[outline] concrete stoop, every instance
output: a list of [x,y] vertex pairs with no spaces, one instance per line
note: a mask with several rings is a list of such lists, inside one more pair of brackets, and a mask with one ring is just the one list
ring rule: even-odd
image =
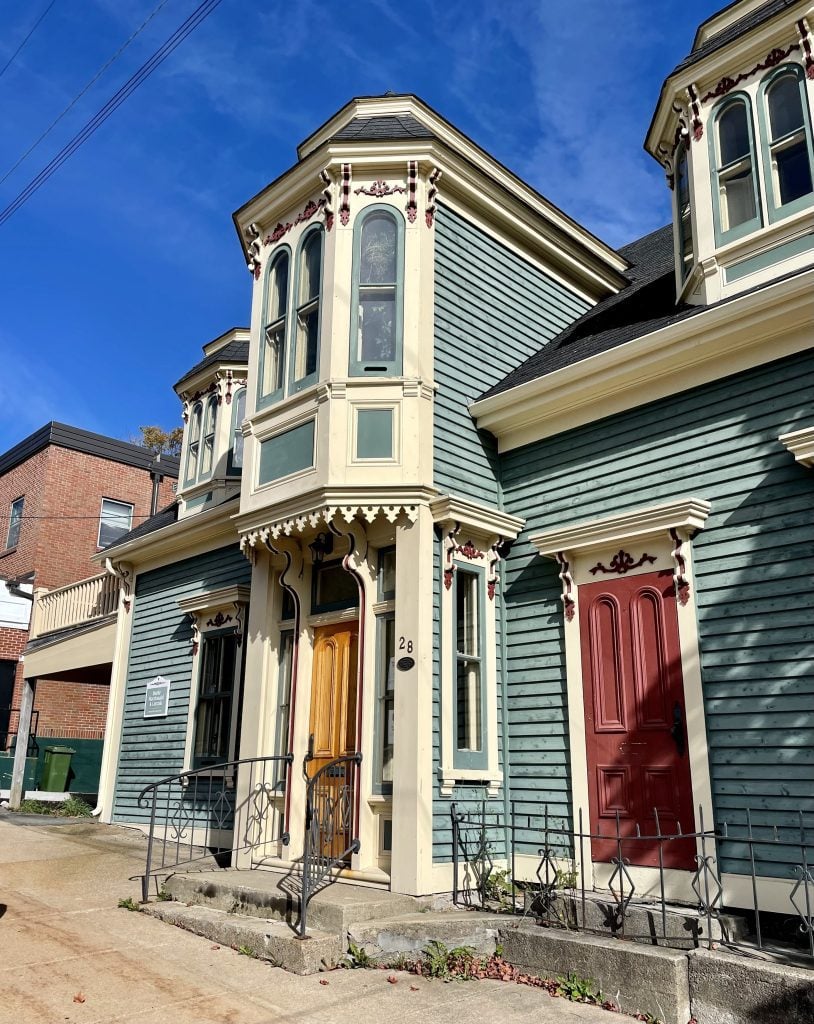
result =
[[186,906],[175,902],[165,901],[143,906],[143,912],[221,945],[249,951],[255,956],[296,974],[305,975],[332,969],[341,962],[345,950],[345,943],[340,935],[309,929],[307,939],[300,940],[286,923],[230,914],[203,906]]
[[361,948],[374,960],[386,960],[402,954],[407,955],[418,953],[432,940],[440,941],[450,948],[466,946],[471,947],[479,954],[488,955],[494,954],[498,938],[498,930],[507,923],[505,915],[492,915],[471,911],[444,911],[405,915],[387,920],[366,921],[351,925],[348,930],[348,939]]

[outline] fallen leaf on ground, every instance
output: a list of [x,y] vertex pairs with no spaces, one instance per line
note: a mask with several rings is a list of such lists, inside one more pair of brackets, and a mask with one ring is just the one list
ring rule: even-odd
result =
[[78,1003],[83,1003],[87,1000],[85,996],[81,991],[73,996],[73,1002]]
[[410,991],[419,991],[419,990],[418,986],[411,985],[410,987]]
[[326,979],[320,979],[319,984],[325,986],[329,985],[329,981]]
[[387,979],[388,983],[393,984],[397,984],[399,979],[392,975],[390,975]]
[[214,945],[210,947],[212,951],[213,950],[219,950],[221,947],[218,945]]

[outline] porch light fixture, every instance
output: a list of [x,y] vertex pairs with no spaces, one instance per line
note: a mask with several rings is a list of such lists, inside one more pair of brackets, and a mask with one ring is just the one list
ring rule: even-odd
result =
[[333,534],[330,533],[320,532],[313,541],[308,546],[312,554],[312,560],[314,564],[318,564],[322,563],[326,555],[332,554],[333,549]]

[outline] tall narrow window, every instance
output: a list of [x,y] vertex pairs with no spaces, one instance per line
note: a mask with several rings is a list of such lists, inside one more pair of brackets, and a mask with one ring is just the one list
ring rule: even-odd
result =
[[233,700],[237,687],[237,656],[239,651],[235,633],[204,636],[202,643],[199,694],[195,721],[194,750],[194,767],[201,767],[229,760],[233,750]]
[[9,522],[6,543],[6,548],[11,548],[16,547],[19,541],[24,504],[24,497],[20,497],[12,502],[10,508]]
[[455,714],[454,719],[456,742],[455,763],[463,767],[479,764],[485,760],[483,689],[482,579],[480,574],[457,567],[454,579],[455,583],[454,631],[455,635]]
[[377,717],[376,726],[377,744],[374,782],[378,791],[384,793],[392,791],[395,723],[395,618],[393,613],[377,616],[377,640],[378,654],[377,677]]
[[280,635],[277,700],[278,704],[274,753],[278,756],[283,756],[288,753],[289,739],[291,695],[294,645],[294,630],[283,630]]
[[202,451],[200,463],[200,474],[202,478],[211,474],[213,467],[217,413],[217,398],[213,396],[207,403],[204,421],[202,444]]
[[[772,206],[775,210],[812,195],[812,149],[802,74],[795,69],[789,68],[772,79],[765,92],[768,133],[768,149],[769,169],[767,173],[771,180]],[[782,210],[783,214],[792,211]]]
[[757,228],[760,224],[750,110],[745,99],[737,98],[727,103],[717,116],[715,134],[719,224],[719,241],[726,242]]
[[692,267],[693,259],[693,243],[689,175],[687,147],[681,142],[676,155],[676,167],[675,184],[677,235],[679,248],[681,277],[682,281],[686,279]]
[[244,439],[241,426],[245,417],[246,397],[246,388],[240,388],[233,399],[232,423],[232,440],[229,461],[229,471],[238,475],[242,471],[244,451]]
[[296,319],[291,375],[292,388],[297,389],[309,383],[316,375],[318,358],[322,264],[322,229],[316,229],[305,236],[299,254]]
[[197,478],[199,463],[203,408],[199,402],[193,408],[190,419],[187,459],[186,482],[193,482]]
[[268,398],[277,394],[283,388],[289,285],[289,275],[290,257],[287,249],[283,249],[274,258],[269,266],[264,304],[264,323],[260,361],[260,398]]
[[131,530],[134,507],[132,504],[109,499],[103,499],[101,509],[98,537],[98,547],[103,548],[109,546]]
[[353,302],[353,320],[351,333],[350,373],[355,374],[396,374],[401,372],[401,342],[403,255],[403,222],[395,210],[373,207],[360,216],[355,227]]

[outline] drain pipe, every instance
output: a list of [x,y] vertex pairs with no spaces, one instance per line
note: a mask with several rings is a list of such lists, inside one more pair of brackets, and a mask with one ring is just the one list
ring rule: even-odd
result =
[[153,462],[150,473],[152,481],[152,491],[150,507],[150,517],[154,516],[158,510],[159,494],[159,490],[163,477],[160,472],[159,465],[162,456],[158,454]]
[[[511,836],[510,823],[511,802],[510,783],[508,712],[507,628],[507,610],[503,586],[498,586],[497,591],[497,598],[500,602],[500,624],[499,637],[501,676],[501,733],[503,757],[504,843],[507,867],[511,864],[510,855],[510,840]],[[502,481],[502,465],[498,455],[496,476],[498,507],[500,511],[505,511],[504,496]],[[512,878],[512,885],[516,881]]]

